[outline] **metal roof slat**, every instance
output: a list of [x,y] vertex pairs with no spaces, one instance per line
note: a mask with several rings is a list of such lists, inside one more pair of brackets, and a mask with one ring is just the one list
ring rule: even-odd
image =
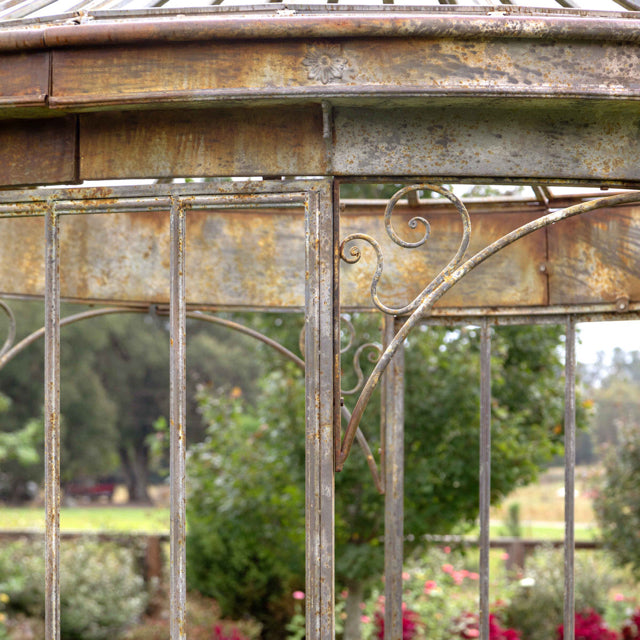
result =
[[45,7],[56,2],[56,0],[24,0],[24,1],[10,9],[0,13],[0,20],[19,19],[28,16]]

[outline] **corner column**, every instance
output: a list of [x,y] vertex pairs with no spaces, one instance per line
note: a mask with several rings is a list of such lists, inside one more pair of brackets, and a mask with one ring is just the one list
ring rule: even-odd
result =
[[336,390],[339,386],[335,352],[335,331],[338,309],[334,275],[336,246],[331,183],[326,183],[310,192],[306,208],[305,375],[306,401],[306,640],[333,640],[335,636],[334,607],[334,422],[339,415],[335,409]]

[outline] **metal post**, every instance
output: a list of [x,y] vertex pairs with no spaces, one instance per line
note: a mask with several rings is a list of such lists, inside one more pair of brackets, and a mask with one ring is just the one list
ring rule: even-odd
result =
[[185,624],[186,614],[186,531],[185,465],[186,445],[185,423],[186,411],[186,312],[185,289],[185,232],[186,226],[184,205],[176,198],[172,198],[170,217],[170,240],[171,244],[170,267],[170,430],[171,434],[170,461],[171,491],[170,540],[170,640],[184,640],[186,636]]
[[60,526],[59,522],[60,506],[60,352],[60,278],[59,255],[59,218],[52,205],[45,215],[45,391],[45,499],[46,521],[45,546],[45,640],[60,640],[60,600],[59,577]]
[[565,451],[565,530],[564,553],[564,636],[565,640],[573,640],[575,635],[574,557],[575,549],[574,505],[575,487],[575,433],[576,423],[575,378],[576,361],[575,348],[576,331],[575,326],[575,318],[569,314],[566,321],[565,356],[565,406],[564,429]]
[[306,640],[334,640],[334,392],[339,386],[335,364],[334,313],[338,313],[334,300],[334,223],[331,188],[323,188],[318,191],[310,191],[306,208],[305,366],[306,416]]
[[480,353],[481,367],[480,392],[480,445],[479,498],[480,544],[480,640],[489,640],[489,564],[490,534],[489,530],[490,508],[491,445],[491,337],[489,323],[485,320],[481,327],[481,349]]
[[[402,640],[403,635],[402,622],[402,593],[404,497],[404,350],[400,345],[384,374],[383,401],[385,407],[383,413],[385,422],[383,431],[385,460],[384,473],[385,499],[385,607],[384,640]],[[395,335],[395,319],[389,316],[384,317],[384,348],[388,345]]]

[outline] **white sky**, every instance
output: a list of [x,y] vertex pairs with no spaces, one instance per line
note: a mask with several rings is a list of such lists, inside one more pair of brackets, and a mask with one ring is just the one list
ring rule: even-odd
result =
[[587,363],[592,363],[596,361],[598,352],[603,351],[609,361],[610,355],[616,347],[629,351],[640,350],[640,321],[616,321],[614,322],[598,322],[582,323],[578,324],[579,332],[579,342],[576,349],[576,355],[578,362]]

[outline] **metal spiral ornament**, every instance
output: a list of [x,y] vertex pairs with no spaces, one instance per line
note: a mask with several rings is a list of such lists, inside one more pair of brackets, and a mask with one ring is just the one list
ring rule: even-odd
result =
[[382,346],[377,343],[366,343],[359,346],[355,352],[353,359],[353,366],[357,381],[354,387],[348,390],[341,390],[342,395],[352,395],[360,391],[364,383],[364,376],[361,365],[361,356],[365,350],[369,350],[367,358],[370,363],[375,364],[379,359],[382,353]]
[[449,262],[412,302],[402,307],[391,307],[382,302],[378,294],[378,284],[384,269],[384,257],[380,244],[369,235],[360,233],[353,233],[344,238],[340,246],[340,256],[343,261],[349,264],[356,264],[362,258],[362,250],[352,243],[359,240],[367,243],[374,249],[376,256],[376,266],[371,285],[371,296],[373,304],[381,311],[389,315],[405,315],[411,313],[461,264],[469,244],[471,230],[470,217],[466,208],[460,199],[450,191],[438,185],[426,184],[416,184],[402,188],[389,200],[385,209],[384,220],[385,228],[390,239],[397,245],[403,248],[413,249],[424,245],[429,237],[431,229],[429,221],[419,215],[409,219],[408,226],[412,229],[416,229],[421,224],[424,228],[424,233],[420,239],[412,242],[402,239],[392,225],[392,215],[395,206],[401,198],[413,191],[426,190],[437,192],[446,198],[454,205],[462,220],[462,237],[456,253]]

